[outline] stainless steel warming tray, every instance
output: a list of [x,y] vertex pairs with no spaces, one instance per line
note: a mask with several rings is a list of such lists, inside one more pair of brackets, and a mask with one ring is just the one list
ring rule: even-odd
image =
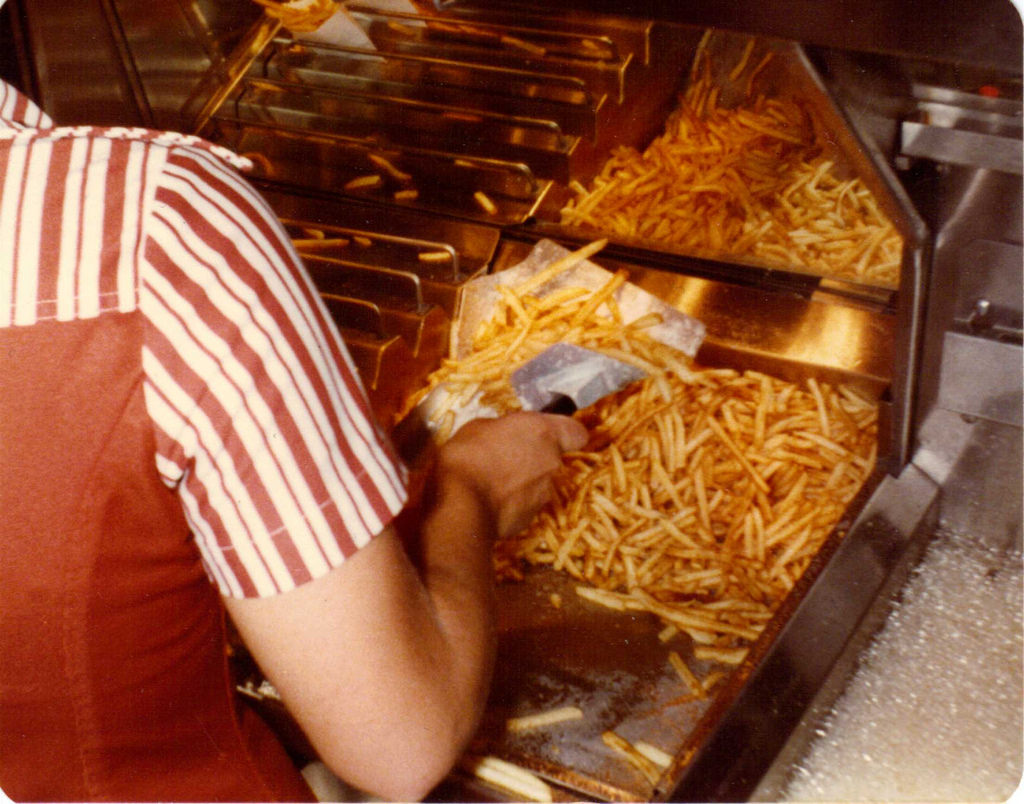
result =
[[[613,800],[662,800],[669,797],[724,713],[728,710],[842,540],[884,470],[880,470],[870,480],[742,664],[736,667],[694,659],[692,642],[685,635],[665,644],[658,637],[663,625],[652,615],[610,611],[581,599],[575,592],[577,580],[549,568],[528,568],[523,581],[499,586],[500,633],[498,666],[490,706],[473,748],[476,753],[495,755],[532,770],[555,785],[556,795]],[[777,299],[769,309],[758,292],[599,257],[593,259],[609,269],[627,268],[631,281],[710,324],[709,336],[697,358],[712,365],[761,370],[798,383],[810,377],[825,381],[850,383],[875,399],[887,389],[891,364],[892,320],[883,315],[799,298]],[[632,741],[653,744],[675,759],[654,781],[626,762],[604,743],[601,736],[609,729]],[[564,706],[578,706],[586,717],[548,729],[516,733],[505,728],[508,719]],[[667,659],[668,651],[676,651],[701,680],[714,673],[725,675],[707,696],[693,697]],[[495,261],[496,270],[518,263],[526,254],[527,244],[504,244]],[[854,329],[861,334],[851,352],[848,335]],[[892,453],[883,436],[882,463]],[[721,324],[739,319],[746,323],[742,329]],[[465,796],[461,786],[450,795]]]
[[[595,230],[592,225],[563,223],[563,209],[576,188],[590,183],[614,148],[648,146],[695,77],[708,70],[721,108],[745,107],[752,95],[798,103],[806,131],[781,126],[781,137],[814,137],[813,152],[827,156],[834,176],[860,179],[912,252],[916,247],[914,227],[892,182],[832,101],[799,45],[786,41],[598,15],[556,14],[521,5],[516,13],[453,3],[443,13],[386,13],[354,5],[348,7],[371,47],[333,46],[262,30],[266,45],[255,54],[251,37],[226,61],[212,86],[203,84],[185,108],[198,111],[191,123],[207,136],[256,157],[256,175],[276,183],[503,225],[518,225],[551,236],[578,238],[606,235],[630,247],[822,276],[824,268],[775,255],[771,260],[736,254],[713,244],[675,245],[671,239]],[[852,277],[853,283],[895,289],[899,271],[880,279]],[[853,230],[852,240],[870,238]],[[767,169],[788,170],[782,162]]]
[[[909,236],[908,249],[914,250],[913,224],[891,178],[872,156],[829,95],[802,48],[797,43],[709,29],[695,51],[677,109],[656,141],[637,143],[632,157],[614,160],[598,176],[578,170],[569,185],[553,185],[537,213],[537,226],[550,234],[604,236],[636,248],[702,257],[767,269],[809,274],[879,289],[896,289],[900,271],[875,272],[846,270],[861,258],[828,260],[799,253],[797,231],[772,253],[753,253],[743,241],[755,242],[753,231],[772,232],[768,220],[790,230],[816,229],[815,223],[829,223],[826,238],[867,245],[875,233],[852,219],[840,192],[827,194],[822,176],[848,187],[858,179],[896,231]],[[771,147],[750,140],[744,146],[749,157],[728,141],[752,132],[776,138]],[[720,226],[680,227],[681,218],[713,217],[722,212]],[[820,202],[812,220],[793,207]],[[746,218],[746,227],[727,229],[731,217]],[[610,188],[613,202],[598,201]],[[820,184],[801,199],[800,189]],[[799,107],[784,117],[785,103]],[[641,213],[649,219],[640,227],[635,218]]]
[[[332,47],[298,41],[275,25],[239,12],[249,36],[225,36],[217,23],[231,4],[176,3],[178,26],[172,35],[154,24],[141,0],[99,3],[125,32],[119,52],[148,121],[199,132],[253,158],[255,180],[293,237],[355,357],[382,422],[394,425],[405,395],[419,386],[444,353],[448,329],[459,312],[460,288],[474,276],[514,266],[542,236],[573,245],[600,234],[563,227],[559,214],[573,182],[588,182],[616,145],[643,147],[660,132],[686,84],[702,41],[735,58],[751,39],[698,26],[520,4],[456,3],[413,15],[351,5],[352,15],[375,47]],[[684,702],[653,618],[586,607],[561,575],[531,571],[524,583],[501,586],[501,652],[491,703],[474,750],[503,756],[549,779],[557,798],[664,800],[677,796],[694,773],[708,773],[722,757],[722,741],[740,735],[752,744],[770,723],[765,740],[782,741],[792,721],[788,706],[809,696],[877,589],[886,561],[903,547],[877,500],[901,497],[912,428],[928,235],[890,170],[859,126],[834,103],[800,44],[763,38],[756,44],[777,53],[770,86],[800,98],[838,164],[864,181],[905,240],[899,284],[882,287],[823,278],[794,265],[781,267],[616,236],[598,262],[627,269],[631,280],[707,324],[708,337],[698,359],[709,364],[755,369],[787,378],[852,382],[882,404],[878,468],[746,659],[706,698]],[[602,746],[600,732],[610,727],[659,745],[673,761],[653,783]],[[543,735],[509,736],[502,727],[505,718],[570,701],[586,701],[588,720]],[[502,798],[502,793],[456,773],[435,798]],[[674,645],[701,675],[713,669],[692,659],[686,638]],[[155,70],[161,48],[182,57]],[[561,595],[562,608],[549,605],[552,592]]]

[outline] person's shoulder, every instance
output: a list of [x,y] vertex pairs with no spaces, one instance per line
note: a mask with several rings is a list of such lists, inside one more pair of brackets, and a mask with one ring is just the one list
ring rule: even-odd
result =
[[250,160],[237,154],[229,148],[212,142],[198,135],[166,130],[149,129],[142,127],[108,126],[76,126],[50,129],[44,133],[51,137],[83,137],[108,140],[112,142],[140,142],[173,153],[177,152],[206,155],[225,165],[240,171],[248,171],[253,166]]
[[0,130],[9,138],[56,142],[71,140],[88,140],[107,143],[110,151],[142,145],[148,150],[160,152],[168,159],[191,160],[198,170],[208,170],[247,173],[253,169],[251,160],[236,153],[229,148],[212,142],[200,136],[173,131],[152,129],[141,127],[78,125],[43,128]]
[[[172,131],[149,131],[145,133],[132,129],[127,136],[142,137],[156,146],[164,148],[171,152],[178,152],[204,155],[213,158],[216,162],[242,172],[248,172],[252,167],[251,160],[236,153],[229,148],[212,142],[198,135],[181,133]],[[119,129],[112,129],[110,136],[123,136]]]

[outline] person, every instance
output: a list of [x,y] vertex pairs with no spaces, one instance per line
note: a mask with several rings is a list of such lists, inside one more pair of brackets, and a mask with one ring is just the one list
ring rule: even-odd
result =
[[582,447],[586,430],[568,417],[526,412],[467,425],[440,450],[412,539],[394,523],[409,507],[408,474],[373,415],[344,346],[277,218],[243,177],[244,160],[199,138],[137,129],[60,128],[14,87],[0,82],[0,550],[0,788],[14,800],[303,800],[311,793],[277,739],[235,692],[224,644],[229,619],[325,763],[349,785],[391,801],[422,798],[455,764],[481,717],[495,654],[494,597],[489,551],[493,538],[521,529],[547,500],[562,451]]

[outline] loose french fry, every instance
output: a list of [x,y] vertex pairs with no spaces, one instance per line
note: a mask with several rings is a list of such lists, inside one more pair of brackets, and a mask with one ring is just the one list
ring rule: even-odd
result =
[[491,198],[481,191],[476,191],[473,195],[473,199],[482,210],[487,214],[492,216],[498,214],[498,208],[491,199]]
[[351,241],[347,238],[341,238],[312,237],[308,238],[292,238],[292,244],[298,250],[307,250],[337,248],[346,246]]
[[700,697],[704,696],[704,689],[699,680],[677,652],[671,651],[668,656],[669,662],[692,693]]
[[540,728],[570,721],[581,720],[584,716],[582,710],[575,706],[564,706],[529,715],[514,717],[506,720],[506,728],[510,731],[517,732]]
[[726,648],[711,646],[695,646],[694,651],[694,658],[710,660],[732,665],[740,664],[746,657],[748,650],[745,648]]
[[358,190],[375,188],[381,186],[383,180],[381,176],[377,174],[367,174],[351,179],[344,185],[344,189],[351,191]]
[[399,169],[388,159],[377,154],[369,154],[369,160],[378,168],[384,171],[397,181],[404,182],[411,180],[411,175]]
[[586,260],[604,248],[607,243],[607,238],[590,242],[584,246],[557,260],[518,285],[515,289],[519,295],[524,296],[532,292],[556,276]]
[[675,625],[669,624],[664,627],[658,634],[659,641],[663,642],[667,642],[677,635],[679,633],[679,629]]
[[656,746],[646,741],[638,740],[633,743],[634,748],[641,754],[663,769],[668,768],[672,762],[672,756]]
[[630,742],[613,731],[609,730],[602,733],[602,741],[610,748],[617,752],[628,762],[640,771],[650,784],[656,785],[661,775],[661,768],[653,761],[640,751]]
[[549,802],[554,799],[550,786],[530,771],[494,756],[466,757],[462,763],[463,768],[479,778],[521,796],[530,801]]
[[418,261],[426,263],[437,263],[452,262],[453,258],[451,252],[444,250],[438,250],[434,251],[418,252]]

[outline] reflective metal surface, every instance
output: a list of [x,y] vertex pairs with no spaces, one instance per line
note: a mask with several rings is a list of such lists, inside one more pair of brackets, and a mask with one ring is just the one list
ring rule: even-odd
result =
[[[954,0],[839,0],[809,5],[801,0],[775,0],[771,4],[756,0],[718,0],[714,3],[667,0],[563,0],[560,7],[585,11],[604,11],[644,19],[678,20],[693,24],[790,39],[812,45],[862,52],[891,54],[903,58],[928,59],[1018,73],[1021,67],[1021,15],[1018,5],[1011,0],[980,0],[967,6]],[[522,0],[522,5],[529,5],[535,0]]]
[[[528,570],[524,582],[499,586],[499,659],[486,719],[474,743],[475,750],[507,758],[538,773],[567,798],[592,797],[602,800],[654,800],[727,795],[743,789],[725,770],[721,751],[746,775],[766,766],[862,611],[888,573],[887,561],[901,552],[908,537],[902,529],[931,501],[933,487],[917,473],[890,492],[891,479],[880,468],[749,654],[707,698],[692,699],[665,657],[668,647],[657,638],[660,626],[653,617],[608,611],[579,599],[572,577],[546,569]],[[597,262],[610,270],[627,269],[630,281],[704,322],[709,333],[696,359],[708,365],[760,370],[798,382],[809,378],[852,383],[876,398],[891,385],[894,318],[888,312],[807,299],[795,294],[753,289],[662,271],[620,259],[596,257]],[[607,750],[600,735],[610,728],[630,739],[649,741],[676,759],[656,785]],[[570,704],[585,710],[585,720],[534,733],[508,733],[506,718]],[[528,254],[530,243],[502,242],[494,262],[495,271],[515,265]],[[700,678],[723,666],[694,659],[686,638],[671,644]],[[465,800],[467,787],[451,784],[434,793],[433,800]],[[741,723],[755,718],[766,739],[748,740]],[[880,447],[883,465],[892,445],[885,436]],[[868,507],[848,534],[842,534],[867,502]]]
[[[712,700],[675,705],[649,622],[544,605],[563,582],[546,574],[504,591],[502,661],[482,741],[562,781],[562,797],[728,800],[767,795],[807,744],[808,731],[835,699],[892,597],[941,520],[1000,550],[1020,549],[1021,185],[1020,166],[1020,18],[1005,0],[985,0],[968,15],[950,0],[924,4],[891,0],[815,5],[734,0],[698,6],[649,0],[567,0],[556,9],[512,1],[450,4],[474,30],[410,30],[409,18],[363,10],[357,16],[382,53],[298,45],[280,37],[239,76],[229,65],[260,10],[251,2],[104,0],[7,0],[23,20],[32,81],[44,106],[61,123],[153,124],[180,129],[211,115],[204,133],[254,157],[259,187],[298,241],[300,249],[356,359],[383,421],[396,414],[402,393],[395,378],[415,385],[438,359],[466,277],[508,266],[552,225],[543,215],[552,183],[591,169],[615,141],[642,142],[659,127],[703,25],[790,39],[837,141],[883,200],[911,241],[899,288],[878,289],[627,245],[610,248],[601,263],[628,267],[632,280],[707,323],[710,334],[701,357],[710,363],[762,368],[791,379],[843,377],[882,399],[884,466],[849,512],[856,519],[844,540],[833,540],[748,660]],[[486,742],[501,716],[561,701],[570,692],[591,697],[600,723],[623,723],[653,734],[678,753],[658,787],[593,752],[593,733],[560,728],[557,739]],[[344,190],[344,185],[374,165],[373,156],[398,170],[379,194]],[[461,779],[437,798],[501,797]],[[417,198],[395,199],[403,173],[422,177]],[[497,214],[486,213],[471,199],[480,188],[502,200]]]
[[419,387],[447,353],[449,327],[457,312],[461,285],[487,268],[498,245],[498,233],[491,228],[399,211],[384,215],[379,207],[340,204],[335,200],[310,198],[265,187],[263,192],[289,232],[355,360],[379,421],[389,429],[397,423],[411,388]]
[[[935,491],[927,495],[933,504],[917,521],[907,523],[914,533],[909,545],[887,569],[886,578],[851,639],[816,692],[804,716],[750,793],[753,801],[788,801],[787,790],[819,738],[828,733],[830,740],[841,745],[846,736],[843,731],[825,731],[834,707],[851,684],[865,655],[900,602],[902,592],[924,553],[933,546],[940,551],[951,538],[954,544],[968,545],[987,552],[995,573],[997,567],[1020,572],[1022,512],[1021,501],[1022,469],[1020,427],[936,408],[925,423],[920,434],[924,443],[906,473]],[[923,688],[915,716],[930,723],[945,716],[943,728],[953,731],[975,729],[979,715],[969,703],[989,697],[988,679],[980,689],[976,677],[971,687],[961,686],[959,704],[932,700]],[[944,593],[958,602],[960,616],[970,618],[975,589],[947,589]],[[898,726],[886,723],[875,736],[879,745],[902,739],[891,731]],[[945,661],[955,667],[957,662],[976,658],[963,656],[962,645],[953,642]],[[988,736],[1011,743],[1020,733],[995,732]],[[948,765],[956,769],[966,760],[957,754],[949,756]],[[921,500],[921,489],[906,489],[908,499]],[[875,790],[885,786],[884,780],[873,780],[865,785]],[[1020,664],[1005,669],[1011,677],[1020,675]],[[912,723],[903,727],[907,738],[917,733]],[[984,629],[984,623],[976,620],[970,629]],[[920,668],[922,680],[927,680],[929,668]],[[897,793],[896,780],[891,780],[893,794]],[[872,671],[886,673],[884,664]],[[1017,385],[1017,402],[1020,407],[1020,389]]]
[[[821,576],[806,595],[754,675],[723,719],[707,747],[696,756],[682,782],[673,793],[673,800],[696,801],[736,801],[750,799],[795,728],[803,735],[806,722],[812,722],[807,710],[818,697],[828,695],[833,669],[843,657],[847,640],[856,639],[865,613],[889,584],[895,568],[922,548],[938,491],[934,483],[912,465],[897,478],[885,477]],[[777,761],[788,769],[790,758],[784,754]]]
[[[215,70],[203,109],[193,117],[200,132],[241,152],[261,154],[257,170],[273,182],[377,203],[393,204],[505,226],[526,222],[553,181],[562,183],[604,156],[611,145],[637,141],[656,127],[680,80],[676,65],[695,44],[700,32],[598,16],[585,18],[525,12],[513,18],[482,8],[452,11],[445,15],[388,13],[352,6],[352,19],[372,44],[371,48],[296,40],[287,34],[276,38],[254,59],[252,38],[226,70]],[[375,173],[381,180],[367,185],[359,180]]]

